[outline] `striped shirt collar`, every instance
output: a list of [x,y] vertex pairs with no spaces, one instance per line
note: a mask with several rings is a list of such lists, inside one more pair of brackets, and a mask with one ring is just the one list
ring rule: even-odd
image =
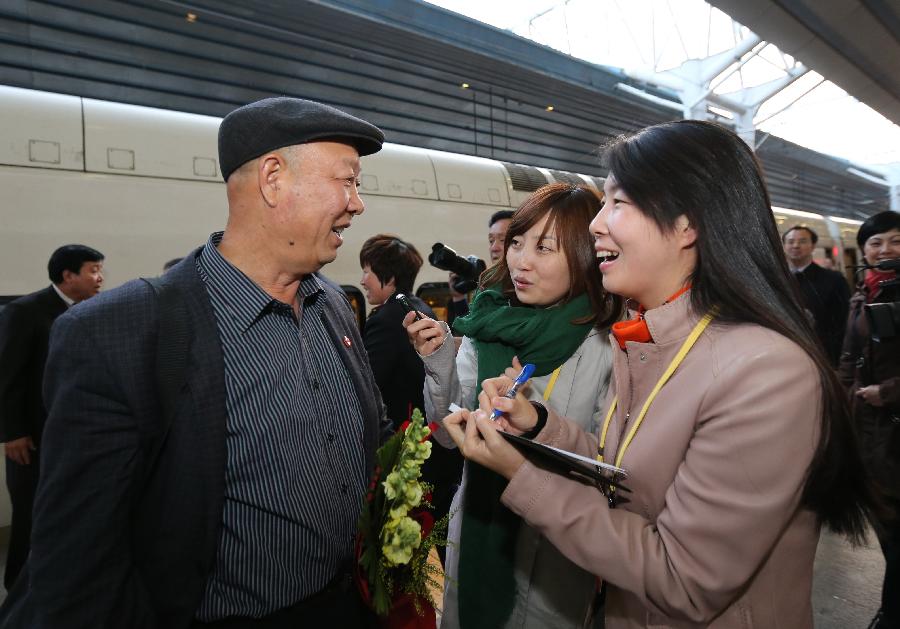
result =
[[[235,323],[241,331],[245,331],[257,321],[259,317],[268,311],[281,308],[290,309],[290,305],[275,299],[239,269],[226,260],[217,249],[225,232],[216,232],[210,235],[207,245],[202,250],[198,259],[198,266],[206,277],[207,290],[212,290],[223,296],[230,309]],[[302,304],[306,304],[309,299],[315,297],[323,290],[320,281],[313,273],[303,277],[298,288],[298,296]]]

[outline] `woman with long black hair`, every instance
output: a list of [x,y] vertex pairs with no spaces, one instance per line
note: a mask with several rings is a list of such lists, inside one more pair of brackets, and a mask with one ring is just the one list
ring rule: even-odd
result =
[[[649,627],[812,627],[811,593],[813,565],[820,524],[859,540],[875,501],[861,464],[844,391],[820,348],[793,288],[760,170],[750,148],[733,133],[710,122],[682,121],[654,126],[614,141],[605,154],[610,169],[604,206],[591,225],[604,288],[631,300],[633,319],[613,326],[613,382],[602,426],[596,436],[519,395],[513,400],[500,397],[511,384],[507,376],[484,381],[480,411],[454,413],[442,423],[467,457],[510,479],[501,501],[549,539],[568,558],[606,581],[606,626],[610,629]],[[538,468],[498,434],[498,429],[535,434],[535,440],[625,467],[629,492],[601,494],[596,488]],[[492,423],[485,413],[495,406],[507,415]]]

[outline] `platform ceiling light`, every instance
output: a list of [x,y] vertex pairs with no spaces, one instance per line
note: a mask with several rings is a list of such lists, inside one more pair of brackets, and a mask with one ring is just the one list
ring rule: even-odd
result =
[[470,88],[470,84],[464,82],[459,86],[463,89],[467,89]]
[[186,15],[186,21],[190,23],[193,23],[197,21],[197,15],[194,13],[188,12]]
[[546,107],[546,111],[551,112],[555,109],[553,105],[549,105]]

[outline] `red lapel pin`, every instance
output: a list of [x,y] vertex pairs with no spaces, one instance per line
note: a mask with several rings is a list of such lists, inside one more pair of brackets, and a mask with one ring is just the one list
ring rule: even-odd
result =
[[348,348],[352,347],[352,343],[348,336],[345,335],[343,338],[343,344]]

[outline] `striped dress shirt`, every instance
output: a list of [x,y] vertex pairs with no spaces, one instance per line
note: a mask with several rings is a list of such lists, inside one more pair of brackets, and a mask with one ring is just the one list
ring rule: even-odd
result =
[[233,616],[260,617],[292,605],[324,588],[352,557],[355,528],[366,483],[361,409],[351,379],[322,321],[324,300],[329,298],[314,275],[303,278],[297,294],[302,308],[298,319],[290,306],[272,298],[216,251],[222,233],[213,234],[196,263],[210,298],[224,353],[227,420],[227,470],[222,532],[215,564],[196,617],[206,622]]

